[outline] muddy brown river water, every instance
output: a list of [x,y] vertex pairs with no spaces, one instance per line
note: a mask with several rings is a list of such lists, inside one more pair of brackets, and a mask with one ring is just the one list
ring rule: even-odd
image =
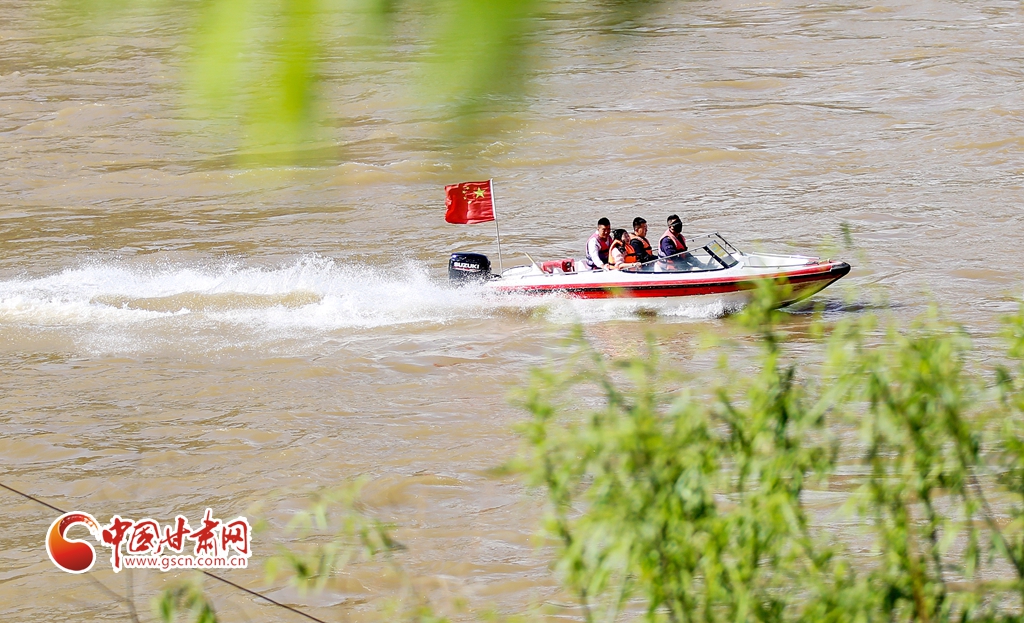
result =
[[[3,482],[65,509],[169,522],[179,512],[197,524],[207,506],[224,519],[246,513],[259,501],[284,518],[318,488],[366,477],[366,510],[397,525],[407,567],[442,594],[463,596],[473,608],[515,612],[564,599],[533,539],[541,506],[515,479],[489,476],[518,446],[512,427],[525,416],[507,398],[532,366],[568,359],[558,341],[578,322],[598,347],[610,355],[631,354],[650,332],[673,365],[686,366],[700,332],[723,330],[715,310],[687,308],[650,318],[564,301],[498,301],[475,289],[452,290],[444,279],[448,252],[477,249],[496,257],[492,227],[444,224],[443,185],[494,177],[505,266],[533,257],[578,256],[598,216],[608,216],[617,227],[642,214],[656,235],[669,212],[682,214],[687,234],[718,230],[740,248],[813,254],[848,225],[856,247],[843,252],[855,270],[838,285],[817,296],[838,319],[882,298],[881,311],[909,320],[935,300],[985,348],[1019,299],[1024,258],[1024,6],[1018,1],[667,2],[641,20],[603,24],[583,1],[558,4],[539,49],[537,77],[522,104],[493,119],[498,131],[468,147],[446,148],[435,138],[437,120],[411,105],[402,60],[348,74],[327,72],[328,133],[343,155],[313,167],[266,170],[235,165],[229,144],[182,108],[176,50],[181,33],[175,15],[140,17],[117,33],[69,34],[28,1],[0,0],[0,472]],[[0,620],[125,620],[129,614],[86,577],[62,573],[47,559],[42,537],[56,513],[0,490]],[[350,572],[344,592],[301,596],[278,584],[267,593],[328,620],[373,619],[390,581],[370,568]],[[286,621],[291,616],[227,587],[208,582],[224,621]],[[259,561],[284,541],[279,532],[254,537],[251,569],[225,572],[235,580],[263,590]],[[132,574],[139,610],[174,575],[148,570]],[[92,576],[124,594],[125,582],[102,557]],[[791,315],[797,350],[813,348],[798,337],[809,316]]]

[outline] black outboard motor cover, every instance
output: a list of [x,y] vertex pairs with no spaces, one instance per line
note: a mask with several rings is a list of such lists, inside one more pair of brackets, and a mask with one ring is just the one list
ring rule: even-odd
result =
[[491,264],[487,256],[479,253],[453,253],[450,258],[448,271],[450,283],[460,283],[472,281],[484,281],[491,278]]

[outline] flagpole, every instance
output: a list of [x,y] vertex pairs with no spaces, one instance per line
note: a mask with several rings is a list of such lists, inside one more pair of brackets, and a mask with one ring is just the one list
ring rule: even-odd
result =
[[492,205],[492,211],[494,212],[497,243],[499,258],[499,275],[503,270],[503,264],[500,243],[500,234],[498,226],[498,221],[496,207],[496,202],[493,190],[493,184],[491,178],[488,181]]

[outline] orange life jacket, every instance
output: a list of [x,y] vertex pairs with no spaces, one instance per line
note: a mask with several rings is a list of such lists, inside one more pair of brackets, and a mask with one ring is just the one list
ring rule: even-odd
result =
[[648,241],[644,237],[631,235],[629,243],[625,245],[625,263],[634,263],[640,261],[639,256],[635,250],[635,244],[639,242],[644,250],[645,258],[652,258],[653,257],[652,249]]
[[661,247],[661,243],[665,238],[669,238],[675,249],[673,253],[669,255],[674,255],[688,250],[685,242],[685,238],[680,235],[678,237],[671,229],[667,229],[659,242],[659,256],[664,257],[669,257],[666,255],[662,255]]
[[[610,246],[609,251],[609,261],[612,265],[616,264],[614,251],[617,247],[624,258],[627,252],[627,247],[622,241],[618,240],[613,240]],[[623,258],[623,262],[627,261]]]

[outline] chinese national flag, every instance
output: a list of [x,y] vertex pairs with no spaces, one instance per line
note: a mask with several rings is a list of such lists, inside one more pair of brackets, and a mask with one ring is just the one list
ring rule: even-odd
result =
[[445,186],[446,200],[446,212],[445,219],[448,223],[459,224],[473,224],[491,221],[495,220],[490,181],[468,182]]

